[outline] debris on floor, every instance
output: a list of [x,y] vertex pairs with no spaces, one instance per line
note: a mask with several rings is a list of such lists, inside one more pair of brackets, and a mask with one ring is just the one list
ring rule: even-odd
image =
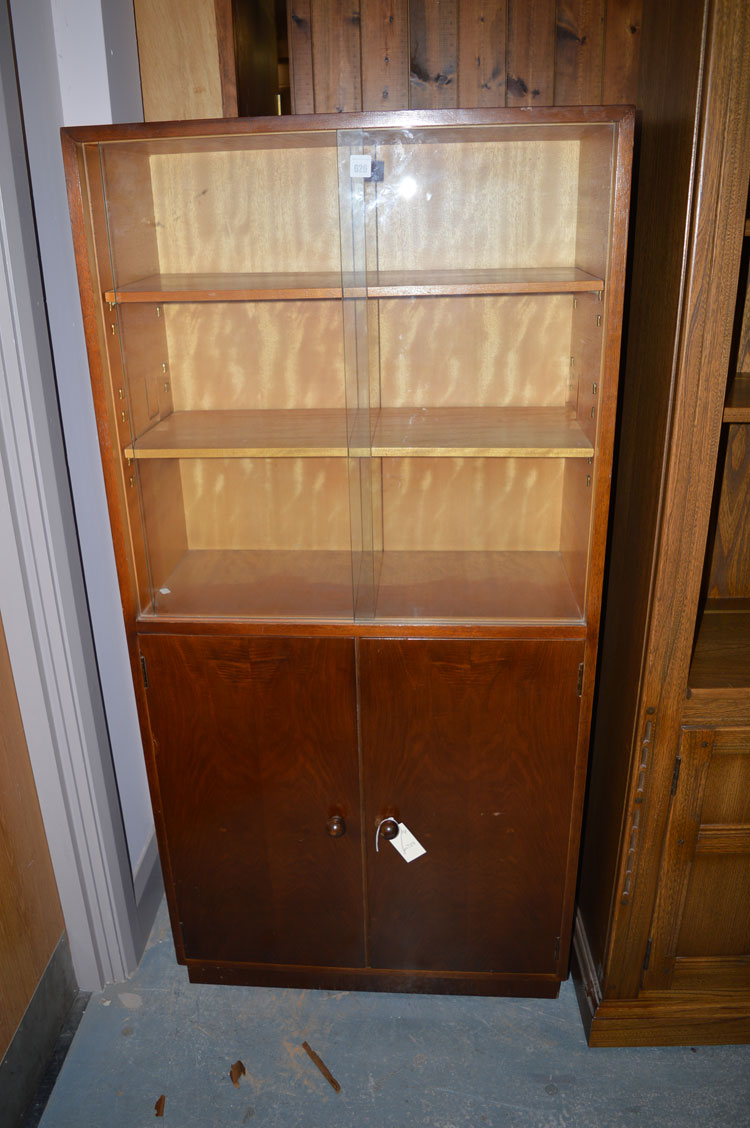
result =
[[309,1045],[307,1041],[303,1041],[302,1046],[310,1058],[319,1070],[336,1092],[340,1092],[341,1086],[331,1073],[325,1064],[319,1056]]

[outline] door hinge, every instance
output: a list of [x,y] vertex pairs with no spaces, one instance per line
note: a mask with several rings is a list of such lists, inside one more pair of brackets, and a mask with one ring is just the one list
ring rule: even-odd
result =
[[582,695],[583,682],[584,668],[584,664],[582,661],[579,665],[578,672],[577,694],[580,698]]
[[643,964],[643,971],[647,970],[649,966],[652,947],[653,939],[649,938],[646,945],[645,956]]
[[559,959],[560,953],[560,936],[555,937],[554,956],[554,961],[556,964]]
[[144,688],[148,689],[149,685],[147,673],[146,661],[145,657],[142,653],[140,656],[140,661],[144,686]]
[[681,763],[681,759],[678,755],[675,760],[675,764],[673,774],[671,785],[670,794],[673,797],[676,793],[680,773]]

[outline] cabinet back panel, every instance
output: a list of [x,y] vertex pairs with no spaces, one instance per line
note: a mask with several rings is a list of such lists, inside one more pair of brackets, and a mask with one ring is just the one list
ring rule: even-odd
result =
[[717,734],[709,772],[706,782],[701,812],[701,821],[706,824],[750,824],[750,733],[746,732],[742,736],[745,746],[725,749],[721,740],[722,734]]
[[349,488],[347,458],[213,459],[182,459],[179,463],[185,510],[188,546],[193,549],[350,549]]
[[724,456],[708,588],[709,596],[719,598],[741,598],[750,596],[750,424],[732,424],[726,427]]
[[104,146],[103,155],[115,284],[119,286],[154,273],[280,272],[341,270],[336,149],[329,147],[257,149],[253,151],[201,152],[133,158],[128,146]]
[[704,855],[693,860],[677,946],[677,957],[724,956],[750,956],[750,853],[731,855]]
[[163,308],[173,386],[174,410],[189,410],[346,407],[345,395],[342,310],[339,301],[304,301],[241,303],[167,303]]
[[577,266],[598,277],[607,278],[609,238],[612,206],[612,173],[614,165],[614,128],[605,127],[588,132],[581,138],[575,256]]
[[566,401],[569,377],[572,300],[570,295],[522,295],[516,296],[380,300],[379,307],[381,404],[391,406],[450,406],[563,405]]
[[439,144],[431,143],[377,145],[375,155],[385,163],[383,183],[370,185],[366,204],[377,225],[378,268],[382,270],[424,269],[475,269],[496,267],[573,266],[575,261],[579,141],[507,141],[500,144]]
[[487,551],[517,550],[558,551],[560,546],[560,526],[565,459],[470,458],[383,458],[383,545],[386,550],[454,550]]

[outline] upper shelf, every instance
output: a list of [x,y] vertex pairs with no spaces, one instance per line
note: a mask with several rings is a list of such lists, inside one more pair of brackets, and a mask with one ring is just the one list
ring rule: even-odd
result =
[[380,298],[535,293],[595,292],[603,290],[603,280],[576,268],[520,268],[504,269],[370,272],[366,275],[343,275],[339,273],[157,274],[106,291],[104,297],[110,303],[128,303],[340,299],[344,297]]
[[411,408],[399,407],[347,413],[345,409],[310,409],[222,411],[178,411],[167,416],[127,447],[125,457],[139,459],[311,457],[524,457],[591,458],[593,448],[569,407]]

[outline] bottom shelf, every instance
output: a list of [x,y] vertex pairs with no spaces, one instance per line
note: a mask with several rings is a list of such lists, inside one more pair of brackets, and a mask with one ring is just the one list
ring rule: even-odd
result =
[[148,615],[184,617],[243,617],[261,619],[428,621],[552,621],[581,622],[582,612],[569,581],[559,552],[476,552],[398,551],[376,554],[372,568],[363,565],[355,609],[351,553],[343,551],[298,551],[190,550],[183,556],[165,583],[156,591]]

